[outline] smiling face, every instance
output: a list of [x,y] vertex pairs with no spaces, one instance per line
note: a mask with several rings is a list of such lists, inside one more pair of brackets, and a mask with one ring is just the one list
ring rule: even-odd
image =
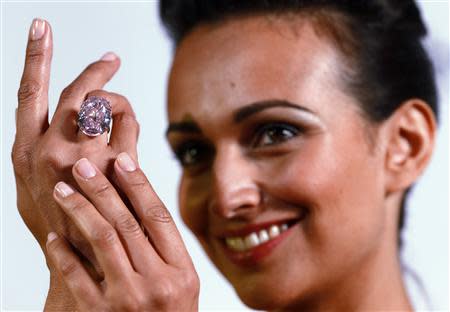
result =
[[265,16],[254,16],[230,20],[219,25],[198,27],[184,39],[177,49],[170,78],[168,106],[169,122],[168,140],[184,166],[179,192],[179,203],[183,220],[196,236],[213,262],[233,286],[244,303],[254,308],[269,309],[290,306],[313,299],[339,288],[344,289],[348,281],[371,266],[386,238],[386,214],[384,206],[383,156],[368,138],[368,122],[363,118],[355,98],[344,91],[340,77],[342,56],[328,38],[318,35],[308,21],[298,22],[293,32],[293,23]]

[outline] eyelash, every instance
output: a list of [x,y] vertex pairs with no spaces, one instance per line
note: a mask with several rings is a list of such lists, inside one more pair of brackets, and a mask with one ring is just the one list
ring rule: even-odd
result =
[[[206,161],[209,155],[207,154],[212,154],[213,152],[209,146],[206,143],[198,141],[188,141],[183,143],[175,149],[175,156],[184,169],[185,168],[191,167],[196,165],[200,162]],[[201,157],[198,159],[194,159],[194,157]]]
[[[278,122],[272,122],[257,126],[253,131],[252,129],[250,139],[248,142],[252,148],[264,148],[276,145],[281,144],[299,135],[303,131],[295,126],[289,124]],[[199,140],[192,140],[181,144],[174,149],[175,156],[183,168],[190,168],[195,166],[204,164],[211,159],[214,152],[212,148],[206,143]],[[270,135],[272,142],[270,143],[262,143],[262,140],[266,139],[269,137],[264,138],[265,135]],[[279,135],[282,134],[282,136],[274,139],[274,135]]]
[[[289,140],[299,135],[301,131],[299,128],[289,124],[280,122],[273,122],[271,123],[267,123],[260,126],[256,127],[256,129],[253,133],[251,142],[251,146],[255,148],[264,148],[262,147],[277,145]],[[272,135],[272,140],[274,134],[280,134],[285,135],[285,137],[279,138],[271,143],[261,143],[264,135]],[[275,132],[281,130],[281,132],[277,133]]]

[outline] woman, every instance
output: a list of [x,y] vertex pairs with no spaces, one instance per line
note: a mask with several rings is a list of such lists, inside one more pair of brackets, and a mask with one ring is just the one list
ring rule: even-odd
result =
[[[398,254],[406,194],[428,163],[434,144],[437,108],[432,68],[420,42],[426,31],[414,2],[302,1],[267,1],[258,4],[243,2],[201,4],[163,2],[161,6],[162,19],[175,40],[176,48],[169,84],[167,138],[184,168],[179,193],[180,209],[184,221],[196,236],[213,262],[233,286],[244,303],[253,308],[272,310],[408,310],[412,308],[403,285]],[[198,280],[187,252],[169,215],[138,167],[135,146],[137,130],[132,111],[123,97],[99,90],[117,69],[119,60],[111,53],[85,71],[63,94],[53,122],[46,125],[45,92],[36,93],[32,83],[47,86],[51,35],[48,24],[36,21],[30,34],[29,57],[26,66],[19,98],[18,133],[14,154],[18,180],[19,208],[25,221],[45,249],[53,279],[46,308],[74,304],[83,310],[141,310],[161,309],[187,311],[197,309]],[[92,94],[106,98],[114,105],[114,125],[109,146],[104,135],[92,140],[83,135],[72,121],[81,101]],[[49,145],[61,133],[69,143],[60,150],[71,151],[72,159],[53,153]],[[33,177],[43,177],[46,183],[38,189],[29,187]],[[60,207],[42,204],[51,202],[48,191],[56,184],[54,198]],[[30,155],[47,161],[23,167]],[[65,237],[84,256],[75,255]],[[127,207],[131,208],[143,226],[144,232]],[[73,180],[68,180],[67,168],[72,169]],[[51,221],[43,226],[42,214]],[[19,125],[35,125],[32,130]],[[111,177],[111,185],[102,172]],[[38,63],[43,72],[35,71]],[[107,166],[114,160],[113,170]]]

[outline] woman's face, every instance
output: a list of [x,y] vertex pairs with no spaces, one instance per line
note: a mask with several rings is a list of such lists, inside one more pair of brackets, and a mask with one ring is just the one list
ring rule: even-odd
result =
[[241,299],[250,307],[268,309],[292,305],[345,286],[347,282],[370,266],[380,251],[385,228],[383,173],[383,156],[370,142],[367,122],[363,119],[355,99],[344,91],[341,75],[341,56],[328,38],[317,34],[309,22],[296,22],[260,16],[231,20],[218,25],[198,27],[183,40],[175,56],[169,84],[168,105],[169,122],[168,139],[184,167],[179,190],[179,203],[183,220],[196,236],[213,262],[234,287]]

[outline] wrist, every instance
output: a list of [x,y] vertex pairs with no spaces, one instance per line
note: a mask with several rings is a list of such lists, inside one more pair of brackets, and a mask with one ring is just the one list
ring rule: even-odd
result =
[[44,311],[48,312],[59,311],[76,311],[77,309],[75,301],[72,296],[70,292],[66,286],[64,282],[57,272],[50,269],[50,284],[48,294],[46,299]]

